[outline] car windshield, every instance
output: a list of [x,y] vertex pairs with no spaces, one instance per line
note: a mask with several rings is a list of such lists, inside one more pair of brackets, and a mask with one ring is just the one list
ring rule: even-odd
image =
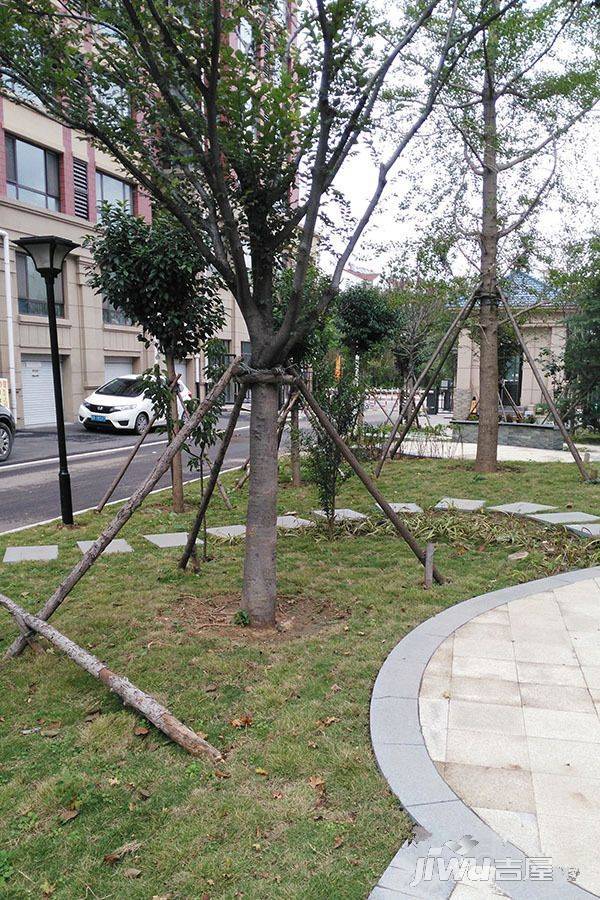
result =
[[135,397],[140,396],[143,392],[143,380],[140,378],[135,379],[121,378],[115,378],[97,390],[96,393],[100,395],[106,395],[128,397]]

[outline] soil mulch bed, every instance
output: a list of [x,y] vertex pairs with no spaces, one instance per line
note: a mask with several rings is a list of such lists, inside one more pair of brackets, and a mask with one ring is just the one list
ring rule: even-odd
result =
[[189,636],[226,635],[237,640],[241,638],[254,642],[277,643],[327,630],[339,629],[350,616],[350,609],[341,609],[328,599],[302,596],[282,596],[278,598],[276,628],[257,629],[234,623],[234,618],[240,607],[240,595],[225,595],[209,598],[204,598],[189,594],[183,594],[167,609],[160,610],[156,620],[170,631],[182,631]]

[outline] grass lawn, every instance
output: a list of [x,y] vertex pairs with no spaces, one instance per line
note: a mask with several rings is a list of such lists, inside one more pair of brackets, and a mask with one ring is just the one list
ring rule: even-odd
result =
[[[557,571],[600,563],[600,541],[590,544],[531,523],[491,515],[427,514],[410,520],[421,540],[434,539],[438,566],[450,582],[424,592],[420,564],[377,514],[367,526],[339,531],[331,541],[321,528],[282,536],[278,549],[283,632],[259,636],[231,624],[203,627],[212,619],[229,621],[241,588],[243,543],[210,543],[211,560],[198,576],[176,569],[177,552],[155,549],[140,535],[188,527],[198,486],[188,488],[189,512],[178,517],[168,511],[168,494],[153,495],[122,532],[136,553],[101,558],[51,620],[57,627],[162,701],[227,755],[217,771],[208,761],[190,757],[150,727],[147,734],[135,734],[142,722],[93,679],[56,651],[37,656],[29,650],[0,671],[0,897],[74,898],[324,898],[364,898],[410,831],[410,822],[380,776],[372,755],[367,724],[372,683],[386,655],[407,631],[442,608],[476,594]],[[381,480],[387,497],[430,507],[445,495],[498,501],[528,500],[599,513],[600,487],[581,484],[574,464],[505,464],[497,475],[477,476],[469,462],[405,460],[388,465]],[[59,543],[59,559],[51,564],[0,565],[0,590],[33,612],[81,556],[74,541],[94,538],[115,510],[114,505],[101,516],[84,514],[73,531],[52,524],[0,539],[0,558],[9,543]],[[293,491],[283,470],[279,512],[307,513],[317,504],[311,485]],[[374,514],[374,505],[355,477],[345,483],[338,504]],[[246,492],[240,492],[230,513],[215,496],[209,525],[243,522]],[[8,615],[0,609],[2,650],[17,633]],[[136,841],[120,861],[105,861],[105,855]],[[531,551],[526,560],[510,564],[507,556],[519,548]]]

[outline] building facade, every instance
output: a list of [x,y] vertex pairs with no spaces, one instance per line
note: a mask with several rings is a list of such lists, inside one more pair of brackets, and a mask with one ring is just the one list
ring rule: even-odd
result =
[[[83,245],[84,237],[94,230],[101,201],[124,201],[136,215],[151,218],[150,199],[137,187],[108,155],[92,147],[84,137],[48,118],[42,113],[0,97],[0,229],[9,235],[9,255],[0,263],[9,270],[12,320],[11,334],[4,278],[0,279],[0,378],[9,381],[9,397],[16,396],[16,415],[19,426],[53,425],[54,415],[49,338],[44,283],[24,254],[17,252],[11,242],[23,236],[55,234]],[[75,421],[80,403],[93,390],[117,374],[142,372],[155,362],[155,353],[138,341],[139,328],[130,324],[87,285],[87,273],[92,262],[89,252],[81,246],[68,257],[56,293],[65,413],[66,421]],[[224,298],[227,321],[221,335],[224,353],[236,354],[249,351],[248,334],[242,317],[231,295]],[[204,361],[200,351],[194,358],[179,361],[177,368],[192,393],[202,395],[204,380]],[[9,344],[12,337],[15,366],[13,374],[9,368]]]
[[[557,358],[562,356],[567,336],[565,311],[557,302],[552,293],[543,282],[526,273],[515,273],[507,279],[505,293],[517,317],[524,340],[533,358],[541,370],[548,353]],[[519,347],[511,357],[501,361],[502,401],[505,408],[510,411],[509,393],[514,404],[526,413],[533,413],[537,404],[543,403],[543,396],[532,369]],[[461,420],[468,417],[472,399],[479,397],[479,347],[470,329],[463,329],[459,335],[454,393],[454,418]],[[553,387],[550,378],[545,376],[546,385],[552,395]],[[501,321],[506,319],[501,306],[498,317]],[[526,316],[521,313],[528,309]]]

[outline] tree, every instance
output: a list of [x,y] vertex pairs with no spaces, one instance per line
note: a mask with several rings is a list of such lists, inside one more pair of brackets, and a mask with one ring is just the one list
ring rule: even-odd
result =
[[358,284],[347,288],[340,293],[337,303],[337,314],[342,341],[351,353],[362,359],[389,340],[396,324],[396,314],[389,302],[387,295],[376,287],[366,284]]
[[[361,238],[400,158],[424,125],[467,46],[483,25],[478,16],[467,22],[456,0],[421,0],[398,7],[391,25],[386,12],[359,0],[319,0],[288,5],[276,0],[236,3],[219,0],[148,0],[142,5],[129,0],[88,0],[84,6],[74,0],[16,0],[0,7],[0,61],[9,77],[37,97],[55,119],[84,133],[117,160],[126,172],[179,221],[205,260],[232,293],[246,321],[251,340],[253,369],[262,371],[261,379],[248,375],[252,404],[250,431],[251,470],[242,601],[253,625],[273,625],[276,606],[277,376],[266,374],[283,365],[335,297],[345,265]],[[395,128],[394,138],[378,161],[378,180],[364,212],[341,233],[341,249],[316,313],[304,304],[304,287],[325,199],[335,203],[334,181],[362,138],[370,138],[380,115]],[[292,265],[293,287],[281,324],[275,322],[273,285],[277,272]],[[518,0],[506,0],[499,14]],[[418,59],[428,62],[424,76]]]
[[[87,240],[95,262],[95,268],[90,270],[89,283],[115,308],[124,312],[130,320],[140,325],[143,331],[138,337],[149,345],[154,341],[165,357],[168,382],[175,378],[175,361],[196,352],[223,326],[225,319],[223,305],[203,257],[185,229],[166,212],[157,212],[152,223],[131,215],[120,205],[104,205],[96,234]],[[184,512],[182,458],[179,452],[172,463],[173,506],[174,512]],[[179,416],[176,392],[171,392],[170,427],[176,429]]]
[[[455,71],[443,101],[444,124],[440,118],[439,145],[453,185],[457,186],[445,208],[462,238],[463,253],[479,274],[480,312],[479,426],[476,465],[478,471],[494,471],[497,463],[499,361],[498,357],[498,316],[499,282],[503,269],[510,270],[515,260],[531,249],[529,230],[548,195],[558,184],[559,165],[567,134],[598,104],[599,70],[597,11],[592,4],[565,0],[547,0],[538,4],[520,4],[482,30]],[[458,134],[462,142],[461,154],[454,152],[454,138]],[[470,7],[475,18],[482,12],[477,0]],[[492,8],[498,9],[498,0],[491,0]],[[477,251],[468,245],[475,241]]]
[[550,279],[567,311],[567,337],[562,358],[548,360],[547,367],[554,380],[561,412],[577,426],[600,430],[600,236],[594,235],[589,240],[572,244],[566,248],[564,264],[559,268],[555,267],[550,273]]

